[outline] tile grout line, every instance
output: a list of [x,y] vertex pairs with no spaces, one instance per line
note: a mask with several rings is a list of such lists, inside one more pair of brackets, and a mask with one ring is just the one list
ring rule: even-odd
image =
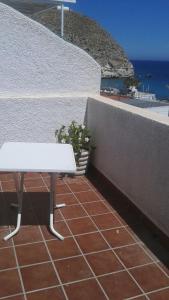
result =
[[[157,268],[161,270],[168,279],[169,275],[167,275],[167,274],[161,267],[158,263],[161,262],[159,260],[155,260],[153,259],[152,258],[150,254],[143,246],[144,244],[145,246],[144,242],[142,246],[142,244],[141,242],[140,246],[142,249],[150,259],[152,259],[152,261],[153,261]],[[129,230],[127,229],[129,228],[126,228],[127,232],[131,234]],[[134,241],[135,240],[137,240],[134,236],[133,234]]]
[[[116,257],[123,266],[125,270],[133,280],[138,287],[142,292],[148,300],[149,300],[145,293],[144,292],[144,291],[139,284],[135,279],[133,276],[128,270],[124,264],[118,256],[111,246],[107,241],[102,233],[97,226],[96,224],[96,228],[97,227],[99,232],[106,243],[113,252]],[[90,217],[90,216],[86,210],[87,215]],[[73,191],[72,192],[74,195]],[[85,211],[85,208],[84,209]]]
[[[42,262],[35,263],[24,265],[24,264],[19,266],[20,270],[21,269],[28,267],[33,267],[31,266],[46,264],[50,262],[50,260],[46,260],[44,261],[40,261]],[[98,251],[89,252],[84,254],[85,256],[86,257],[95,254],[99,254],[99,253],[111,251],[112,253],[112,249],[106,248],[106,249]],[[79,257],[83,256],[80,254],[78,255],[70,256],[57,259],[53,259],[54,262],[62,261],[65,260]],[[138,269],[136,268],[141,267],[154,264],[153,260],[152,262],[147,263],[139,265],[132,267],[126,268],[129,270]],[[99,275],[96,276],[98,277],[104,277],[102,276],[118,273],[124,271],[124,269],[120,270],[106,273]],[[17,267],[11,267],[13,268],[9,268],[0,270],[0,273],[6,271],[17,270]]]
[[[160,262],[157,258],[156,260],[152,259],[152,258],[148,251],[145,249],[144,248],[142,244],[144,244],[142,241],[140,242],[139,243],[136,237],[133,235],[131,235],[130,230],[129,232],[127,224],[125,228],[127,231],[140,246],[144,252],[144,254],[145,252],[154,263],[167,277],[168,278],[169,276],[158,263]],[[94,190],[92,186],[91,185],[91,190],[97,194],[95,190]],[[119,218],[117,216],[118,221],[122,224],[123,224]],[[96,195],[100,198],[102,197],[100,195]]]
[[[61,285],[56,285],[48,287],[47,287],[34,290],[31,290],[26,293],[28,294],[32,294],[36,292],[43,291],[56,288],[61,287]],[[82,282],[94,279],[94,277],[89,277],[91,278],[87,278],[75,281],[68,282],[61,284],[64,286],[71,284],[78,283],[78,282]],[[159,289],[154,290],[149,292],[146,292],[146,294],[147,296],[152,294],[158,292],[169,289],[169,286]],[[23,296],[23,294],[19,293],[11,295],[8,296],[2,297],[1,296],[0,300],[12,298],[18,296]],[[139,294],[139,295],[127,298],[123,298],[126,300],[133,300],[145,295],[141,294]],[[121,271],[123,270],[116,272],[118,273],[122,272],[125,270]]]
[[[16,266],[18,273],[20,281],[23,294],[24,299],[27,300],[27,298],[24,285],[21,272],[20,269],[20,268],[17,255],[14,242],[13,238],[11,238],[12,244],[12,246],[16,262]],[[9,227],[10,233],[11,231],[11,224]],[[23,184],[23,186],[23,191],[25,188]],[[15,191],[16,193],[16,188]]]
[[[144,252],[144,254],[145,252],[148,256],[159,269],[167,276],[168,279],[169,276],[162,268],[158,263],[160,262],[158,259],[154,260],[156,259],[152,259],[151,255],[149,253],[145,248],[144,250],[143,244],[144,244],[139,238],[140,242],[139,243],[137,239],[134,235],[134,234],[132,235],[130,231],[128,229],[128,225],[126,225],[125,228],[126,230],[132,237],[136,242],[137,243],[138,243]],[[121,224],[123,224],[119,218],[117,217],[119,216],[116,216],[118,220]],[[92,189],[94,193],[94,191],[92,187],[91,186],[91,191]],[[100,195],[97,196],[100,198]],[[112,248],[115,249],[116,251],[116,248]],[[96,191],[95,193],[97,194]],[[130,246],[129,244],[128,246]]]
[[46,291],[47,290],[51,290],[62,286],[60,285],[51,285],[53,286],[38,289],[32,290],[27,291],[27,295],[36,293],[37,292]]
[[18,294],[14,294],[6,296],[0,298],[0,300],[4,300],[8,299],[12,300],[11,299],[16,297],[19,296],[23,296],[23,293],[16,293]]
[[[75,204],[76,205],[79,205],[86,211],[84,207],[83,208],[83,203],[79,203],[80,202],[78,198],[76,197],[75,193],[79,193],[86,192],[86,191],[79,192],[75,192],[74,194],[73,190],[71,193],[65,193],[61,195],[72,194],[77,198],[75,199],[77,199],[79,204]],[[142,242],[138,242],[138,241],[134,235],[134,234],[132,235],[129,230],[127,230],[128,225],[124,225],[118,228],[124,227],[126,230],[132,237],[136,242],[136,244],[142,244]],[[153,259],[152,263],[147,264],[153,264],[153,263],[157,265],[160,270],[162,270],[164,274],[168,277],[168,276],[162,268],[158,265],[158,260],[157,262]],[[148,293],[144,293],[147,298],[148,299],[149,299],[147,294],[155,293],[153,292],[156,291],[167,289],[169,287],[165,287],[165,288],[154,290]],[[88,216],[95,226],[98,228],[97,223],[96,225],[87,211],[87,216],[81,218],[84,218]],[[152,258],[148,252],[141,246],[141,247],[146,254],[152,259]],[[109,212],[103,214],[113,213],[109,207],[104,204],[109,210]],[[63,220],[68,227],[69,228],[68,224],[67,223],[67,219],[64,218],[64,216],[63,216]],[[126,298],[129,299],[135,299],[139,297],[140,296],[134,296],[136,297]],[[86,203],[101,202],[99,201],[94,201],[90,202],[83,202]],[[119,222],[122,224],[123,224],[120,219],[118,219],[118,216],[116,216]],[[98,229],[98,231],[102,236],[100,228]],[[114,248],[110,247],[111,251],[115,252],[112,250],[117,248]],[[2,249],[6,248],[10,248],[10,246],[8,247],[0,248]],[[135,268],[141,267],[139,266],[132,267]],[[130,246],[131,245],[126,245],[122,247]],[[108,274],[103,275],[101,276],[105,276],[110,273],[106,273]],[[68,184],[66,183],[68,186],[70,190],[71,190]],[[91,232],[89,233],[85,233],[88,234],[93,233]],[[42,178],[42,179],[44,183],[43,176]],[[81,217],[77,218],[75,219],[79,219]],[[41,231],[41,228],[38,229]],[[98,252],[102,252],[103,250],[102,251],[98,251]],[[133,268],[128,268],[128,269],[132,269]],[[5,297],[1,298],[0,299],[5,299],[3,298]],[[97,194],[95,191],[95,190],[93,191]],[[102,201],[106,201],[104,200],[102,199]],[[75,205],[73,204],[69,206]],[[113,229],[117,229],[115,228],[111,228]],[[107,230],[111,230],[111,229],[107,229]],[[105,239],[106,243],[109,243],[106,241]],[[19,246],[21,245],[17,245],[15,246]],[[4,298],[8,298],[10,297],[6,297]],[[43,235],[42,231],[41,234]],[[107,248],[105,251],[108,250]],[[98,195],[97,195],[98,197],[100,196]],[[72,221],[74,219],[73,217]],[[75,235],[75,236],[79,236],[77,235]],[[1,186],[1,181],[0,184]],[[2,190],[2,185],[1,188]],[[47,189],[48,191],[48,186]],[[91,189],[92,191],[92,186]],[[56,194],[59,195],[61,194]],[[62,213],[60,214],[63,215]],[[71,231],[70,228],[69,230]],[[102,237],[104,238],[103,235]],[[116,247],[119,248],[121,247]],[[131,274],[130,276],[132,277]],[[101,213],[100,215],[102,215]],[[58,220],[57,222],[59,222]],[[104,231],[103,229],[102,231]],[[83,235],[82,233],[81,235]],[[74,238],[74,234],[73,236]],[[91,254],[90,252],[89,254]],[[65,259],[67,259],[66,257]],[[147,265],[146,263],[145,265]],[[144,265],[140,265],[142,266]],[[46,186],[46,183],[45,184]]]
[[[64,216],[61,211],[61,210],[60,208],[60,212],[65,222],[69,229],[72,234],[73,239],[80,252],[82,256],[89,268],[94,278],[102,291],[107,300],[109,300],[109,296],[108,298],[107,294],[100,283],[91,267],[87,260],[87,259],[84,254],[75,238],[72,231],[71,230],[69,226],[69,225],[64,217]],[[75,196],[73,192],[71,193]],[[70,190],[69,186],[68,187]],[[78,201],[77,197],[76,198]]]
[[157,289],[146,293],[149,295],[153,294],[154,293],[163,291],[168,289],[169,291],[169,286],[164,287],[159,289]]
[[[147,296],[154,294],[159,292],[164,291],[168,289],[169,289],[169,286],[168,286],[161,288],[157,289],[147,292],[146,293]],[[136,298],[136,297],[131,297],[129,298],[125,298],[125,300],[135,300]],[[137,296],[137,298],[140,297],[141,296]],[[149,297],[148,298],[149,300]]]
[[[82,251],[75,238],[74,237],[72,232],[63,215],[61,211],[62,210],[59,210],[63,218],[63,219],[65,222],[68,228],[72,235],[72,237],[81,254],[83,258],[87,264],[91,272],[94,276],[94,277],[96,280],[101,289],[107,300],[109,300],[108,296],[107,295],[101,285],[97,278],[96,278],[94,273],[85,256],[84,256]],[[57,195],[54,196],[56,197],[55,199],[57,202],[56,198],[57,200]],[[71,191],[69,187],[68,185],[69,190]],[[68,297],[66,298],[69,300]]]
[[[139,299],[139,298],[144,296],[145,295],[141,294],[135,297],[124,298],[124,300],[135,300]],[[149,300],[149,297],[146,298]]]
[[[49,257],[51,263],[55,272],[56,276],[56,277],[58,280],[61,286],[61,288],[66,299],[67,300],[69,300],[67,296],[63,286],[62,287],[62,283],[59,275],[57,271],[54,263],[52,258],[48,247],[42,231],[40,225],[38,225],[39,230],[41,234],[43,241]],[[43,181],[43,178],[42,179]]]
[[22,277],[22,274],[21,273],[19,264],[16,251],[13,239],[12,237],[12,242],[14,254],[16,262],[18,272],[20,280],[23,293],[24,299],[27,300],[25,289]]
[[[159,269],[163,271],[163,272],[167,277],[167,278],[169,277],[165,271],[158,265],[159,260],[158,259],[156,260],[152,259],[152,258],[146,249],[145,250],[142,244],[145,244],[141,241],[142,242],[138,242],[137,238],[133,235],[131,233],[128,229],[128,226],[126,226],[125,229],[131,236],[139,245],[142,249],[148,256],[152,261],[152,263],[154,263]],[[121,220],[117,217],[118,221],[122,224],[123,224]],[[130,276],[131,276],[133,277],[131,273]],[[135,267],[137,268],[140,266]]]
[[69,300],[66,293],[64,288],[62,284],[62,282],[60,278],[60,276],[57,270],[51,255],[47,244],[45,239],[43,235],[43,233],[39,225],[39,229],[42,235],[44,243],[50,259],[50,261],[52,265],[54,270],[59,282],[64,295],[66,299],[67,300]]

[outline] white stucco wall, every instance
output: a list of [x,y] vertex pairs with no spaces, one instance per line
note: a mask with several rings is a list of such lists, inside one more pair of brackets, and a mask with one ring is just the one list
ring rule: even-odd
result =
[[46,97],[64,94],[81,94],[85,95],[98,93],[100,88],[101,71],[99,66],[87,53],[75,46],[66,42],[40,24],[32,20],[6,5],[0,3],[0,86],[0,97],[23,97],[46,96]]
[[68,125],[73,120],[83,124],[85,118],[87,98],[83,97],[79,98],[67,97],[59,97],[57,98],[43,98],[7,99],[0,99],[0,146],[5,142],[13,141],[32,142],[55,142],[55,138],[54,134],[56,129],[59,129],[61,125]]
[[86,113],[88,127],[91,129],[96,147],[93,163],[96,168],[102,173],[125,194],[126,194],[133,203],[159,227],[163,232],[169,236],[169,144],[169,121],[168,117],[162,116],[156,113],[152,113],[143,109],[130,106],[126,104],[108,100],[102,97],[95,99],[89,99],[87,107],[87,115]]

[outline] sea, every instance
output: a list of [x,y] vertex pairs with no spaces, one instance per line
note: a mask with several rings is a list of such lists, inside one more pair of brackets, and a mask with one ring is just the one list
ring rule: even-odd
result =
[[[133,60],[131,61],[134,67],[135,73],[135,75],[138,79],[140,83],[139,86],[138,90],[140,91],[152,93],[156,94],[156,98],[159,100],[168,100],[169,102],[169,61],[158,61],[138,60]],[[112,87],[122,90],[120,91],[124,91],[124,80],[122,79],[102,79],[102,83],[101,87],[104,88],[114,88]]]

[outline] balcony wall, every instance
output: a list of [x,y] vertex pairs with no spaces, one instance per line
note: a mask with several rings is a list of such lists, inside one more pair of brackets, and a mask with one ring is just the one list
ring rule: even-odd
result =
[[88,99],[87,112],[86,116],[88,126],[91,130],[96,148],[93,158],[93,165],[102,173],[115,185],[157,226],[166,234],[169,236],[169,145],[169,118],[137,108],[121,103],[115,101],[111,102],[103,97],[99,97],[96,99]]
[[55,142],[55,138],[54,134],[56,129],[60,128],[61,125],[67,125],[73,120],[83,124],[86,110],[87,97],[78,97],[37,98],[7,99],[0,99],[0,146],[5,142],[15,141],[16,142],[20,141],[27,142]]
[[55,142],[54,134],[55,130],[64,124],[66,125],[75,120],[81,123],[84,119],[86,108],[86,103],[88,95],[97,95],[100,91],[101,69],[94,59],[81,49],[65,41],[57,36],[45,27],[20,13],[7,5],[0,3],[0,41],[1,41],[0,54],[0,145],[7,141],[44,142]]
[[19,97],[54,97],[62,95],[73,95],[77,98],[77,94],[86,95],[99,93],[100,89],[101,69],[94,59],[81,49],[65,41],[40,24],[34,21],[8,6],[4,4],[0,3],[0,39],[1,43],[0,52],[0,98]]

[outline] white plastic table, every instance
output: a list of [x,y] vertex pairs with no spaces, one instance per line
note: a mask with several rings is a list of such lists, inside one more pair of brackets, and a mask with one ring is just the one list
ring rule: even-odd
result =
[[[0,150],[0,172],[12,172],[14,175],[18,199],[18,205],[17,224],[15,230],[5,237],[4,236],[4,240],[7,240],[15,235],[19,231],[21,223],[22,206],[23,194],[24,174],[28,172],[41,172],[50,174],[50,219],[49,224],[51,232],[57,237],[62,240],[64,239],[54,228],[53,224],[54,202],[56,195],[55,191],[56,187],[56,175],[62,173],[68,173],[72,174],[76,172],[76,165],[72,146],[68,144],[41,143],[33,143],[11,142],[9,143],[5,143]],[[66,205],[65,204],[56,205],[56,208],[60,208]]]

